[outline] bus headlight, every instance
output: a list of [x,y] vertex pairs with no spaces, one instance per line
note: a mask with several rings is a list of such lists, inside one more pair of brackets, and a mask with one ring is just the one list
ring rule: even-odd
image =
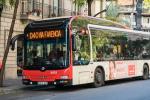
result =
[[29,79],[29,77],[27,76],[22,76],[22,79]]
[[69,79],[69,77],[67,76],[60,76],[60,79]]

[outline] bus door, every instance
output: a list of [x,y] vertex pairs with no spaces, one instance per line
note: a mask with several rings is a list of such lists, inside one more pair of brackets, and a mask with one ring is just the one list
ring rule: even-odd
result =
[[73,54],[72,52],[73,60],[73,85],[78,84],[82,84],[91,82],[90,81],[90,73],[91,75],[90,66],[90,42],[89,35],[85,34],[77,34],[73,36]]

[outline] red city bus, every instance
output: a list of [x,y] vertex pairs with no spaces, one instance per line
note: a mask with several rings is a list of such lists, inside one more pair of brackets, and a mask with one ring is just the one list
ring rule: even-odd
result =
[[131,30],[126,27],[114,22],[103,19],[91,17],[75,16],[70,16],[68,17],[63,17],[46,19],[29,23],[26,27],[23,34],[15,36],[12,40],[12,49],[14,49],[14,45],[15,41],[19,39],[20,42],[17,43],[17,62],[18,66],[22,66],[23,84],[28,85],[48,85],[63,86],[72,85],[87,84],[91,83],[94,87],[98,87],[104,85],[105,81],[127,78],[136,77],[141,77],[144,79],[148,79],[149,75],[150,55],[150,34],[146,32],[135,31]]

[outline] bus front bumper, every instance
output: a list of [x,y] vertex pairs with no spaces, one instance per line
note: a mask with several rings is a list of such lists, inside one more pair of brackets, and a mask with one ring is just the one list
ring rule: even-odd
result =
[[50,82],[52,81],[48,82],[44,82],[46,81],[42,82],[32,81],[28,79],[22,79],[22,83],[25,85],[57,85],[68,86],[72,85],[72,80],[70,79],[65,79],[57,80]]

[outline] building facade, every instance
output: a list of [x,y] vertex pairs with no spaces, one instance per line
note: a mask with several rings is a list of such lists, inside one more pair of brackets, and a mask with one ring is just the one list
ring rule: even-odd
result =
[[[3,57],[7,42],[7,40],[8,36],[11,23],[13,14],[13,7],[11,7],[8,3],[3,9],[2,16],[1,14],[0,30],[0,59],[4,58]],[[8,55],[8,58],[6,62],[6,64],[5,77],[10,78],[16,78],[17,67],[16,66],[16,49],[15,51],[11,51],[11,49]],[[17,34],[18,34],[22,33],[25,25],[20,21],[20,15],[19,17],[20,7],[18,10],[16,21],[16,23],[14,27],[14,31],[13,36]]]
[[[135,18],[137,10],[136,12],[136,10],[137,0],[115,0],[118,2],[116,2],[119,7],[119,18],[122,19],[122,23],[126,25],[127,25],[133,29],[137,28],[136,27],[136,22]],[[145,8],[144,9],[144,4],[142,8],[141,21],[141,30],[144,31],[150,32],[150,23],[149,19],[150,21],[150,16],[149,9]]]

